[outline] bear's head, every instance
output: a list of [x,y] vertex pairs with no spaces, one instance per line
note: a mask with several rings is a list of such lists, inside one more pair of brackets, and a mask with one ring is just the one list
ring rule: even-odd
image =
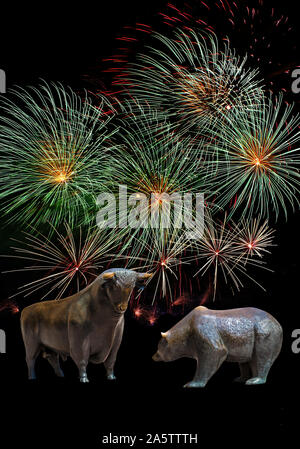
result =
[[173,361],[185,356],[186,350],[186,343],[185,339],[181,338],[175,332],[175,335],[170,331],[166,332],[162,332],[161,335],[162,337],[159,342],[157,352],[153,355],[152,359],[155,361],[162,361],[166,362]]

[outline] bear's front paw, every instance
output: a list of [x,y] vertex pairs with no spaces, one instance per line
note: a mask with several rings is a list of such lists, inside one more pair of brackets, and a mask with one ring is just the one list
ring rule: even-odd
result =
[[205,382],[201,381],[191,381],[184,385],[184,388],[204,388],[206,384]]
[[246,381],[246,385],[257,385],[266,383],[266,379],[265,378],[255,377],[253,378],[252,378]]

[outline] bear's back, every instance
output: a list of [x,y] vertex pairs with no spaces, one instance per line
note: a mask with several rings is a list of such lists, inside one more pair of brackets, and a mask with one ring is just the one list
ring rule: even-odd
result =
[[196,308],[192,311],[194,319],[194,326],[199,329],[200,328],[209,326],[214,327],[221,336],[226,340],[249,338],[250,336],[261,335],[268,335],[274,332],[279,334],[282,330],[280,324],[268,313],[262,310],[252,307],[222,310],[211,310],[201,306]]

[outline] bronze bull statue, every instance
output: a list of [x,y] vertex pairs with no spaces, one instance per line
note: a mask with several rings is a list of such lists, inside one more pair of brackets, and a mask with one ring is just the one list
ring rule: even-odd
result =
[[136,285],[141,287],[145,285],[146,281],[152,275],[147,273],[138,273],[126,269],[116,268],[104,272],[91,284],[81,291],[74,295],[57,301],[46,301],[33,304],[23,309],[21,316],[21,329],[26,352],[26,358],[29,379],[35,379],[35,360],[41,352],[53,368],[56,375],[62,377],[63,373],[59,363],[59,355],[65,360],[69,355],[78,367],[81,382],[88,382],[86,370],[88,363],[104,363],[108,379],[115,379],[114,366],[119,348],[122,340],[124,324],[124,315],[133,289]]
[[194,379],[184,386],[197,388],[204,387],[209,380],[218,369],[224,361],[239,363],[241,376],[235,380],[249,385],[265,383],[269,370],[280,352],[282,343],[282,329],[279,323],[268,313],[255,308],[242,308],[227,310],[210,310],[202,306],[198,306],[168,331],[163,333],[156,352],[153,357],[153,361],[172,361],[182,357],[193,358],[197,360],[197,367]]

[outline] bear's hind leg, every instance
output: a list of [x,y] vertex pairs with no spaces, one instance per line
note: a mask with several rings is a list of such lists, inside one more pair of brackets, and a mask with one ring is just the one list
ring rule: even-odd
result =
[[262,384],[266,383],[267,376],[271,367],[272,363],[268,359],[266,355],[258,355],[256,353],[250,363],[253,377],[249,379],[244,383],[247,385],[253,385]]
[[247,385],[260,384],[265,383],[270,369],[280,352],[282,344],[282,328],[275,320],[266,324],[265,322],[264,325],[258,324],[256,331],[254,349],[252,359],[250,363],[253,377],[246,382]]
[[261,337],[256,341],[253,355],[252,359],[250,363],[251,368],[253,377],[246,381],[246,385],[253,385],[262,384],[266,383],[267,377],[271,367],[278,355],[278,351],[274,351],[271,344],[271,337]]
[[240,372],[240,376],[234,379],[234,382],[239,383],[244,383],[249,379],[250,379],[252,375],[250,365],[247,361],[246,363],[239,363]]

